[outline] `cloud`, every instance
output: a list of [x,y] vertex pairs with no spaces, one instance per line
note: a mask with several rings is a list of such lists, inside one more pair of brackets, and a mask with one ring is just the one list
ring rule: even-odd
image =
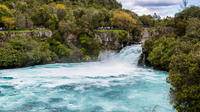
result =
[[117,0],[122,3],[123,7],[123,8],[128,9],[133,11],[139,15],[147,14],[151,14],[156,13],[163,17],[168,16],[172,16],[177,12],[179,11],[179,8],[182,0]]
[[148,9],[144,7],[139,6],[135,6],[132,10],[131,8],[132,11],[137,13],[139,15],[145,15],[143,14],[148,15],[152,13],[149,9]]
[[162,6],[170,6],[175,4],[169,3],[149,3],[139,2],[135,5],[144,6],[152,6],[150,7],[155,6],[157,7]]
[[144,6],[154,6],[158,7],[161,6],[168,6],[175,5],[181,2],[180,1],[180,0],[175,1],[177,0],[135,0],[135,5]]

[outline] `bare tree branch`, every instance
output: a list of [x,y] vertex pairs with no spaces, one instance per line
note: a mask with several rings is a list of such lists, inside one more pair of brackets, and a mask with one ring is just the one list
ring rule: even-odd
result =
[[181,8],[183,9],[187,8],[188,4],[188,0],[182,0],[182,3]]

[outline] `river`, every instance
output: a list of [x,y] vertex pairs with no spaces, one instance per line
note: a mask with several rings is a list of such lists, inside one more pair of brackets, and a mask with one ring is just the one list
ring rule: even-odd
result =
[[23,68],[15,69],[0,70],[0,112],[151,112],[154,108],[158,112],[174,112],[174,111],[169,103],[169,90],[170,86],[166,82],[167,72],[154,70],[150,68],[137,66],[138,59],[142,51],[141,45],[134,45],[122,49],[120,53],[108,52],[102,53],[99,57],[99,61],[95,62],[73,63],[66,63],[42,65]]

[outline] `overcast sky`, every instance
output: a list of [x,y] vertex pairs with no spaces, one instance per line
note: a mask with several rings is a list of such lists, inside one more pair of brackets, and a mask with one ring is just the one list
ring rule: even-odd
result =
[[[122,3],[123,8],[131,10],[138,14],[138,15],[149,14],[154,15],[152,14],[156,13],[162,17],[170,16],[174,16],[174,14],[180,11],[181,11],[181,7],[180,7],[182,3],[182,0],[116,0]],[[200,5],[200,0],[188,0],[189,2],[189,6],[194,5]]]

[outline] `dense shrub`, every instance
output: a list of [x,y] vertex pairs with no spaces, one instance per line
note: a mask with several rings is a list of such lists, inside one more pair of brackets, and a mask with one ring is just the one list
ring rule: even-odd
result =
[[0,68],[6,68],[15,67],[19,67],[23,65],[24,64],[24,60],[23,60],[25,56],[24,55],[23,53],[18,51],[11,46],[10,44],[6,43],[4,45],[0,47]]
[[68,58],[70,54],[71,50],[64,45],[62,44],[58,41],[53,40],[53,42],[51,44],[51,50],[57,54],[59,58]]
[[0,68],[18,67],[27,66],[38,64],[48,63],[49,62],[56,58],[54,54],[49,49],[49,45],[46,43],[42,42],[38,42],[34,40],[30,37],[21,37],[19,38],[17,37],[13,39],[8,40],[10,41],[3,44],[0,49]]
[[183,19],[187,19],[187,20],[192,17],[200,18],[200,7],[196,6],[192,6],[192,7],[187,8],[181,12],[176,14],[175,17],[176,18]]
[[141,22],[142,22],[144,26],[149,27],[153,27],[155,25],[155,21],[153,17],[150,15],[144,15],[139,18]]
[[[200,70],[200,54],[199,56],[200,50],[200,43],[198,43],[195,45],[190,44],[190,46],[186,45],[186,43],[183,43],[176,53],[172,56],[172,60],[173,60],[170,64],[170,74],[168,78],[168,82],[172,85],[171,90],[171,95],[173,95],[172,100],[173,104],[174,102],[174,107],[180,112],[198,112],[198,111],[200,108],[200,93],[199,95],[200,89],[200,84],[199,79],[200,81],[200,74],[199,76]],[[183,50],[179,49],[184,47],[186,46],[191,48],[187,48],[186,52],[180,52]],[[190,49],[192,50],[187,50]]]
[[81,48],[82,52],[86,55],[91,55],[98,56],[98,55],[100,51],[100,45],[97,40],[94,39],[94,38],[87,36],[89,35],[83,34],[81,36],[80,34],[79,41],[80,39]]
[[171,85],[170,94],[171,98],[171,102],[174,104],[174,108],[179,112],[198,112],[200,109],[200,52],[200,20],[199,16],[200,12],[200,7],[195,7],[188,8],[177,14],[174,19],[174,31],[172,36],[162,37],[166,34],[161,32],[160,31],[159,36],[155,35],[146,40],[144,47],[144,53],[143,55],[147,56],[147,62],[149,62],[151,66],[155,68],[169,71],[169,76],[167,80]]
[[171,61],[171,57],[173,54],[175,50],[175,47],[177,43],[177,42],[178,41],[173,38],[169,38],[163,37],[155,41],[152,47],[153,47],[153,50],[149,53],[149,57],[147,58],[149,62],[151,62],[152,65],[157,69],[165,70],[169,70],[169,65]]

